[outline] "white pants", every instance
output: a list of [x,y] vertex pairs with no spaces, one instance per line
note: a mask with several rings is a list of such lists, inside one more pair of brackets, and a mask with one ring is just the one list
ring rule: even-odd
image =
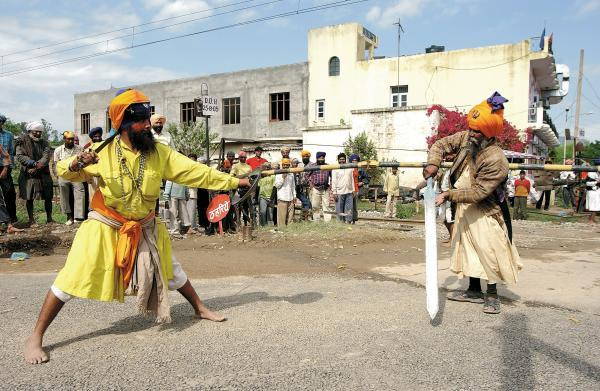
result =
[[[188,279],[186,274],[179,263],[172,256],[172,263],[173,279],[168,280],[168,290],[176,290],[181,288],[186,283]],[[62,291],[53,284],[50,289],[55,296],[61,301],[65,303],[71,300],[74,296]]]
[[197,219],[198,215],[197,208],[197,199],[195,198],[191,198],[187,201],[186,206],[192,229],[197,227]]
[[171,198],[170,201],[171,223],[171,229],[179,229],[180,225],[187,227],[191,226],[190,217],[188,213],[187,202],[185,199],[181,199]]
[[330,190],[319,190],[315,188],[312,188],[311,195],[311,202],[313,209],[313,218],[316,222],[320,219],[321,209],[323,212],[323,218],[325,222],[330,222],[332,215],[325,212],[331,212],[330,203]]

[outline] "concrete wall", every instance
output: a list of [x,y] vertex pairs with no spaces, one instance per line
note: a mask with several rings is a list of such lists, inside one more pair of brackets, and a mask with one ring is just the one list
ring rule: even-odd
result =
[[[223,137],[272,140],[300,140],[302,136],[300,129],[306,127],[307,110],[308,68],[306,63],[295,64],[199,77],[151,83],[133,86],[148,95],[157,113],[166,114],[167,123],[178,123],[180,119],[180,102],[190,102],[200,96],[201,83],[207,83],[209,87],[209,95],[220,98],[241,97],[241,124],[223,125],[222,115],[211,117],[209,127]],[[80,114],[90,113],[90,127],[102,126],[106,132],[106,108],[118,89],[114,89],[84,93],[75,95],[74,129],[80,135],[81,127]],[[290,92],[290,121],[270,122],[270,110],[269,93]],[[81,136],[81,142],[87,141],[87,136]]]
[[[378,161],[413,161],[422,162],[427,160],[427,149],[426,138],[432,134],[432,127],[437,127],[439,119],[435,112],[432,116],[426,116],[426,107],[409,107],[400,109],[385,108],[368,110],[358,110],[351,113],[351,126],[329,126],[308,128],[303,133],[303,142],[304,148],[309,150],[314,158],[317,151],[323,151],[327,153],[326,162],[336,162],[336,155],[343,151],[343,144],[349,137],[355,137],[360,133],[364,131],[375,144],[378,154]],[[402,186],[415,187],[422,179],[421,169],[406,168],[401,170],[402,174],[400,180]]]
[[[407,56],[379,59],[365,60],[361,50],[363,46],[362,25],[355,23],[311,29],[308,38],[309,97],[308,126],[339,125],[341,120],[349,124],[352,120],[351,110],[381,107],[390,107],[390,87],[396,85],[408,85],[408,106],[441,104],[447,107],[467,110],[497,90],[510,101],[506,106],[505,117],[519,129],[527,129],[530,85],[530,41],[523,41],[519,43]],[[340,76],[328,76],[328,62],[333,55],[340,58]],[[315,103],[317,99],[325,99],[325,120],[316,120]],[[400,77],[398,83],[398,64]],[[495,67],[486,69],[473,69],[489,67]]]

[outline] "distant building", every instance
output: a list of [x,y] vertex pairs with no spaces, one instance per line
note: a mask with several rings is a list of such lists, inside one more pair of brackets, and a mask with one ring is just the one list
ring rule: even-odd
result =
[[[379,38],[357,22],[311,29],[308,34],[308,62],[303,63],[144,84],[136,86],[150,97],[155,111],[165,114],[171,123],[196,121],[193,100],[201,95],[201,83],[208,83],[210,95],[220,98],[221,114],[210,119],[210,128],[226,138],[247,140],[227,144],[229,149],[250,148],[257,143],[269,145],[273,158],[277,158],[277,146],[284,143],[308,149],[314,153],[319,150],[328,151],[328,160],[333,160],[347,138],[365,131],[376,144],[380,159],[423,161],[426,155],[426,139],[437,125],[438,116],[425,116],[426,109],[434,104],[466,111],[497,90],[509,100],[505,110],[505,118],[522,131],[531,127],[535,136],[527,152],[534,155],[546,155],[549,148],[559,145],[556,132],[547,112],[551,105],[559,103],[569,91],[569,70],[566,65],[556,64],[549,40],[545,38],[543,50],[534,50],[540,39],[526,40],[513,44],[445,51],[443,46],[431,46],[422,54],[388,58],[375,56]],[[75,94],[75,128],[85,143],[85,134],[94,126],[110,127],[106,107],[117,89]],[[404,185],[413,185],[419,178],[419,170],[407,170],[402,180]]]

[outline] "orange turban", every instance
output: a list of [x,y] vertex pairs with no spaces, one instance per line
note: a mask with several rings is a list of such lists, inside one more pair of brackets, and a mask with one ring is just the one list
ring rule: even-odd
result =
[[484,134],[488,139],[496,136],[502,132],[504,119],[503,116],[503,112],[504,108],[503,103],[508,101],[497,92],[491,97],[472,108],[469,112],[467,118],[469,129],[477,130]]
[[290,159],[286,158],[283,158],[281,162],[282,165],[290,165]]
[[113,128],[118,131],[121,125],[125,111],[131,104],[138,103],[148,103],[150,102],[149,98],[139,91],[134,89],[129,89],[120,94],[113,98],[108,108],[109,116],[111,120]]
[[63,137],[66,138],[73,138],[73,139],[75,138],[75,134],[71,131],[66,131],[64,132],[63,133]]
[[306,150],[302,150],[301,152],[301,156],[304,157],[310,157],[311,155],[310,151]]

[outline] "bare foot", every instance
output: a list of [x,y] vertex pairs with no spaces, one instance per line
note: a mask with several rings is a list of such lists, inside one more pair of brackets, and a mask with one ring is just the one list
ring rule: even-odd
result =
[[227,320],[227,318],[219,315],[213,312],[206,308],[204,308],[197,312],[195,316],[199,319],[206,319],[215,322],[222,322]]
[[49,361],[48,355],[47,355],[42,348],[42,342],[41,338],[31,335],[27,340],[25,344],[24,351],[24,356],[27,363],[34,364],[39,364]]
[[23,232],[26,230],[18,228],[17,228],[12,225],[8,225],[6,233],[12,233]]

